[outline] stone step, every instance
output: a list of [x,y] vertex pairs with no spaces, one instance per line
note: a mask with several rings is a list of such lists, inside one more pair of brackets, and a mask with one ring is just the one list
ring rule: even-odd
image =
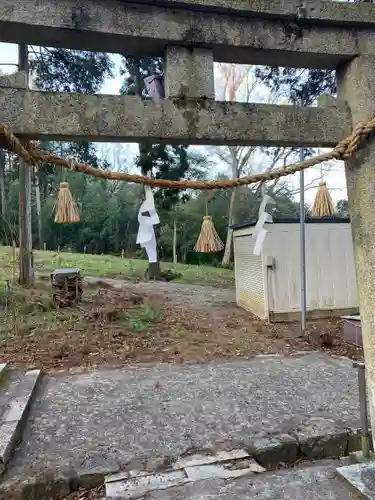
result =
[[365,459],[358,454],[357,456],[358,462],[337,468],[337,472],[339,476],[352,490],[356,494],[355,498],[359,498],[369,500],[375,500],[375,462],[373,457]]
[[0,384],[1,382],[5,376],[7,372],[7,364],[5,363],[0,363]]
[[145,470],[132,470],[111,475],[106,477],[105,482],[106,494],[108,498],[117,498],[136,499],[143,495],[148,495],[155,491],[162,491],[172,488],[207,480],[223,479],[228,480],[246,476],[254,476],[267,470],[256,462],[245,450],[238,449],[230,451],[222,451],[215,454],[200,454],[184,457],[177,460],[169,467],[163,471],[151,473]]
[[41,374],[41,370],[32,370],[25,373],[17,370],[7,370],[6,374],[0,387],[0,475],[4,472],[6,465],[10,458],[16,443],[20,437],[22,431],[22,427],[27,418],[29,406],[36,389]]
[[229,481],[225,478],[214,478],[200,480],[166,488],[149,491],[145,496],[134,497],[128,496],[107,496],[104,500],[120,500],[124,498],[147,498],[147,500],[205,500],[209,499],[224,500],[317,500],[354,500],[351,489],[342,482],[336,475],[336,468],[346,462],[341,460],[324,460],[298,466],[291,469],[272,471],[259,474],[249,474]]
[[7,366],[4,370],[3,375],[0,382],[0,423],[2,420],[2,416],[6,411],[8,407],[10,401],[17,387],[20,383],[24,374],[25,373],[20,370],[9,369]]

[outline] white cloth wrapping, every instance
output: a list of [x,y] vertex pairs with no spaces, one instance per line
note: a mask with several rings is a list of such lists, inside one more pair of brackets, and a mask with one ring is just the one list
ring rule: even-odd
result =
[[146,250],[149,262],[153,263],[157,262],[157,246],[154,228],[154,225],[159,224],[160,220],[155,208],[154,197],[150,186],[145,186],[145,200],[141,205],[139,210],[138,217],[139,226],[136,243]]
[[256,234],[256,239],[253,251],[253,254],[258,256],[261,254],[264,242],[267,234],[267,230],[263,227],[266,222],[273,222],[273,219],[271,215],[265,211],[267,204],[276,204],[275,200],[269,196],[265,192],[265,186],[262,186],[262,192],[263,196],[259,210],[258,215],[258,220],[256,225],[254,229],[254,234]]

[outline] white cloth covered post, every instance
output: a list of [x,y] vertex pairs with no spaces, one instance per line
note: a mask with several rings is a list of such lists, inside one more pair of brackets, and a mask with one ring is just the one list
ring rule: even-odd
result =
[[265,211],[267,204],[276,204],[275,200],[269,196],[265,192],[265,184],[262,187],[262,195],[263,195],[258,215],[258,220],[256,225],[254,229],[254,234],[256,234],[256,241],[254,247],[253,254],[258,256],[261,254],[264,242],[267,234],[267,230],[263,227],[266,222],[273,222],[273,219],[271,215]]
[[159,224],[160,220],[156,211],[152,190],[150,186],[145,186],[145,199],[139,209],[138,218],[139,226],[136,243],[145,249],[150,263],[155,263],[158,261],[157,256],[157,246],[154,228],[154,225]]

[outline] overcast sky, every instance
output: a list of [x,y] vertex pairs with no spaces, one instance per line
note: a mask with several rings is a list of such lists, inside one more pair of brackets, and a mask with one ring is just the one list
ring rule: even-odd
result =
[[[100,145],[100,151],[102,156],[111,164],[117,164],[123,162],[127,164],[131,164],[134,157],[137,153],[138,149],[136,144],[109,144],[105,143]],[[334,162],[329,173],[324,179],[335,201],[346,197],[346,183],[345,179],[344,166],[342,162]],[[17,64],[17,45],[11,44],[0,43],[0,67],[4,73],[10,73],[17,70],[16,66],[1,66],[5,64]],[[119,73],[121,57],[117,55],[111,55],[113,61],[115,65],[114,78],[107,79],[101,92],[105,94],[118,94],[122,83],[122,78]],[[320,175],[320,167],[313,168],[305,172],[306,185],[308,185]],[[265,93],[263,93],[262,88],[258,88],[257,92],[252,99],[253,102],[260,102],[264,99]],[[317,189],[308,189],[306,192],[306,202],[312,203]],[[299,185],[299,176],[297,175],[288,177],[288,182],[296,189]],[[209,153],[214,158],[212,151],[205,147],[196,147],[206,154]],[[217,171],[225,171],[225,166],[217,162]],[[220,77],[216,72],[216,81]]]

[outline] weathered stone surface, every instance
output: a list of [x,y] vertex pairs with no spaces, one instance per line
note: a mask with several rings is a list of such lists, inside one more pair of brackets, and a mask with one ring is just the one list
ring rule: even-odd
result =
[[346,454],[348,443],[348,430],[345,426],[340,424],[336,419],[323,416],[312,416],[303,420],[301,424],[292,432],[298,441],[301,453],[311,460],[329,457],[338,457]]
[[149,492],[155,490],[165,490],[174,486],[181,485],[189,481],[184,471],[180,470],[158,474],[146,475],[142,475],[134,478],[130,478],[123,481],[111,482],[107,482],[105,485],[107,497],[115,497],[133,499],[139,498]]
[[[106,493],[108,497],[131,498],[138,498],[155,490],[163,490],[183,485],[188,482],[195,482],[213,478],[222,479],[233,479],[245,476],[262,473],[267,470],[261,466],[253,459],[241,450],[234,450],[230,453],[222,454],[222,458],[228,460],[215,463],[202,463],[201,457],[186,463],[189,464],[177,469],[165,468],[159,472],[148,473],[144,471],[132,471],[115,474],[105,478]],[[248,458],[238,460],[232,457],[244,456]],[[181,461],[180,465],[184,465]]]
[[137,0],[137,3],[149,4],[163,6],[182,7],[190,9],[206,11],[220,11],[233,14],[240,13],[255,16],[260,15],[269,17],[276,16],[279,18],[294,20],[299,12],[299,7],[304,6],[304,10],[303,19],[313,20],[319,22],[323,21],[327,23],[370,24],[374,23],[372,6],[367,3],[354,6],[340,3],[336,1],[318,0],[309,0],[302,2],[299,0],[272,0],[272,3],[268,0],[238,0],[234,1],[230,0]]
[[375,500],[375,462],[355,464],[337,468],[338,474],[355,490],[360,494],[363,500]]
[[236,478],[256,472],[260,472],[258,466],[256,467],[257,471],[254,471],[252,467],[247,467],[236,469],[227,469],[224,465],[220,464],[208,464],[206,465],[199,465],[191,467],[187,467],[185,470],[189,481],[198,481],[206,479],[216,478],[227,479]]
[[2,388],[4,393],[0,399],[0,474],[4,469],[11,455],[16,442],[20,435],[21,429],[24,422],[31,399],[35,391],[40,375],[40,370],[33,370],[19,376],[10,377],[9,383],[6,389]]
[[352,130],[349,125],[351,121],[346,111],[340,109],[322,108],[303,108],[262,104],[251,104],[220,102],[205,100],[186,100],[180,99],[164,100],[161,104],[131,96],[87,95],[79,94],[37,92],[8,89],[0,89],[0,123],[7,123],[15,133],[33,139],[106,141],[117,142],[161,141],[194,144],[272,145],[297,146],[333,146]]
[[18,436],[17,435],[18,425],[18,421],[14,422],[0,423],[0,474],[5,470],[5,466],[9,459]]
[[[104,482],[107,483],[122,481],[128,479],[133,478],[150,475],[150,471],[144,470],[136,470],[132,469],[132,470],[125,471],[121,471],[114,474],[110,474],[105,477]],[[163,470],[165,472],[167,468],[166,466]]]
[[276,467],[279,463],[289,464],[293,464],[296,460],[299,450],[299,445],[296,439],[286,434],[285,435],[281,434],[281,435],[258,437],[253,439],[253,440],[249,447],[249,450],[259,463],[268,468]]
[[335,476],[335,469],[339,463],[332,461],[326,461],[322,463],[318,463],[311,467],[295,468],[291,470],[280,471],[252,476],[245,478],[239,478],[234,481],[228,481],[217,479],[205,480],[162,491],[154,491],[147,496],[147,500],[205,500],[209,499],[222,500],[315,500],[353,500],[352,491]]
[[[362,336],[366,362],[366,376],[369,398],[369,406],[372,422],[375,423],[375,267],[375,258],[374,254],[375,238],[375,222],[373,204],[375,189],[375,137],[373,134],[356,155],[346,161],[346,174],[349,204],[353,237],[353,245],[356,268],[357,286],[361,317]],[[338,87],[340,98],[345,99],[352,113],[353,122],[369,120],[375,114],[375,57],[358,57],[338,72]]]
[[[277,8],[272,18],[237,15],[217,12],[194,11],[190,9],[161,7],[108,0],[92,0],[78,6],[75,0],[61,0],[54,2],[47,0],[2,0],[0,8],[0,37],[2,41],[47,46],[60,46],[134,55],[162,56],[167,45],[181,45],[211,48],[216,61],[303,67],[334,67],[356,55],[375,53],[375,42],[370,26],[352,28],[343,23],[342,16],[346,21],[365,18],[368,23],[373,17],[372,6],[329,6],[327,1],[319,13],[324,19],[324,15],[336,17],[336,24],[306,24],[297,22],[297,10],[293,1],[292,8],[295,13],[294,19],[286,20],[277,18]],[[221,0],[222,8],[230,2]],[[260,10],[268,4],[263,0]],[[256,2],[253,10],[258,11]],[[345,14],[340,14],[341,8]]]
[[334,97],[328,94],[320,94],[322,95],[318,96],[317,101],[319,107],[334,107],[334,108],[338,107],[341,103]]
[[0,87],[7,88],[7,87],[11,88],[20,89],[27,89],[28,85],[27,80],[27,76],[26,72],[22,71],[18,71],[18,72],[12,74],[0,75]]
[[100,453],[93,453],[90,457],[86,457],[79,465],[79,466],[70,471],[72,475],[71,483],[77,489],[81,487],[86,488],[91,488],[102,485],[106,476],[116,473],[119,469],[119,463],[114,459],[105,457]]
[[192,467],[196,466],[201,465],[213,464],[217,462],[222,462],[232,460],[243,459],[249,457],[249,453],[244,450],[238,449],[228,451],[220,451],[214,455],[210,454],[197,454],[179,458],[176,462],[172,464],[173,469],[177,470],[186,467]]
[[207,49],[183,47],[171,46],[167,46],[165,54],[165,67],[164,74],[165,96],[168,98],[183,97],[187,97],[195,99],[200,99],[204,98],[211,99],[215,99],[214,64],[212,51]]
[[0,382],[6,374],[7,370],[7,363],[0,363]]
[[137,366],[114,370],[99,370],[77,375],[46,377],[44,390],[35,402],[20,448],[14,454],[8,474],[15,475],[32,471],[41,466],[53,470],[69,464],[72,470],[90,471],[93,458],[105,468],[107,464],[120,463],[127,469],[145,469],[148,458],[165,456],[175,460],[190,450],[197,452],[214,449],[215,443],[226,441],[233,444],[228,450],[236,448],[248,449],[256,436],[288,434],[299,428],[302,433],[306,415],[321,417],[320,435],[328,434],[332,428],[332,418],[347,429],[359,427],[359,411],[356,373],[347,362],[317,353],[300,357],[268,358],[245,361],[183,365]]
[[145,466],[145,470],[149,472],[157,472],[161,470],[165,470],[165,469],[169,464],[169,459],[166,457],[151,457],[146,461]]

